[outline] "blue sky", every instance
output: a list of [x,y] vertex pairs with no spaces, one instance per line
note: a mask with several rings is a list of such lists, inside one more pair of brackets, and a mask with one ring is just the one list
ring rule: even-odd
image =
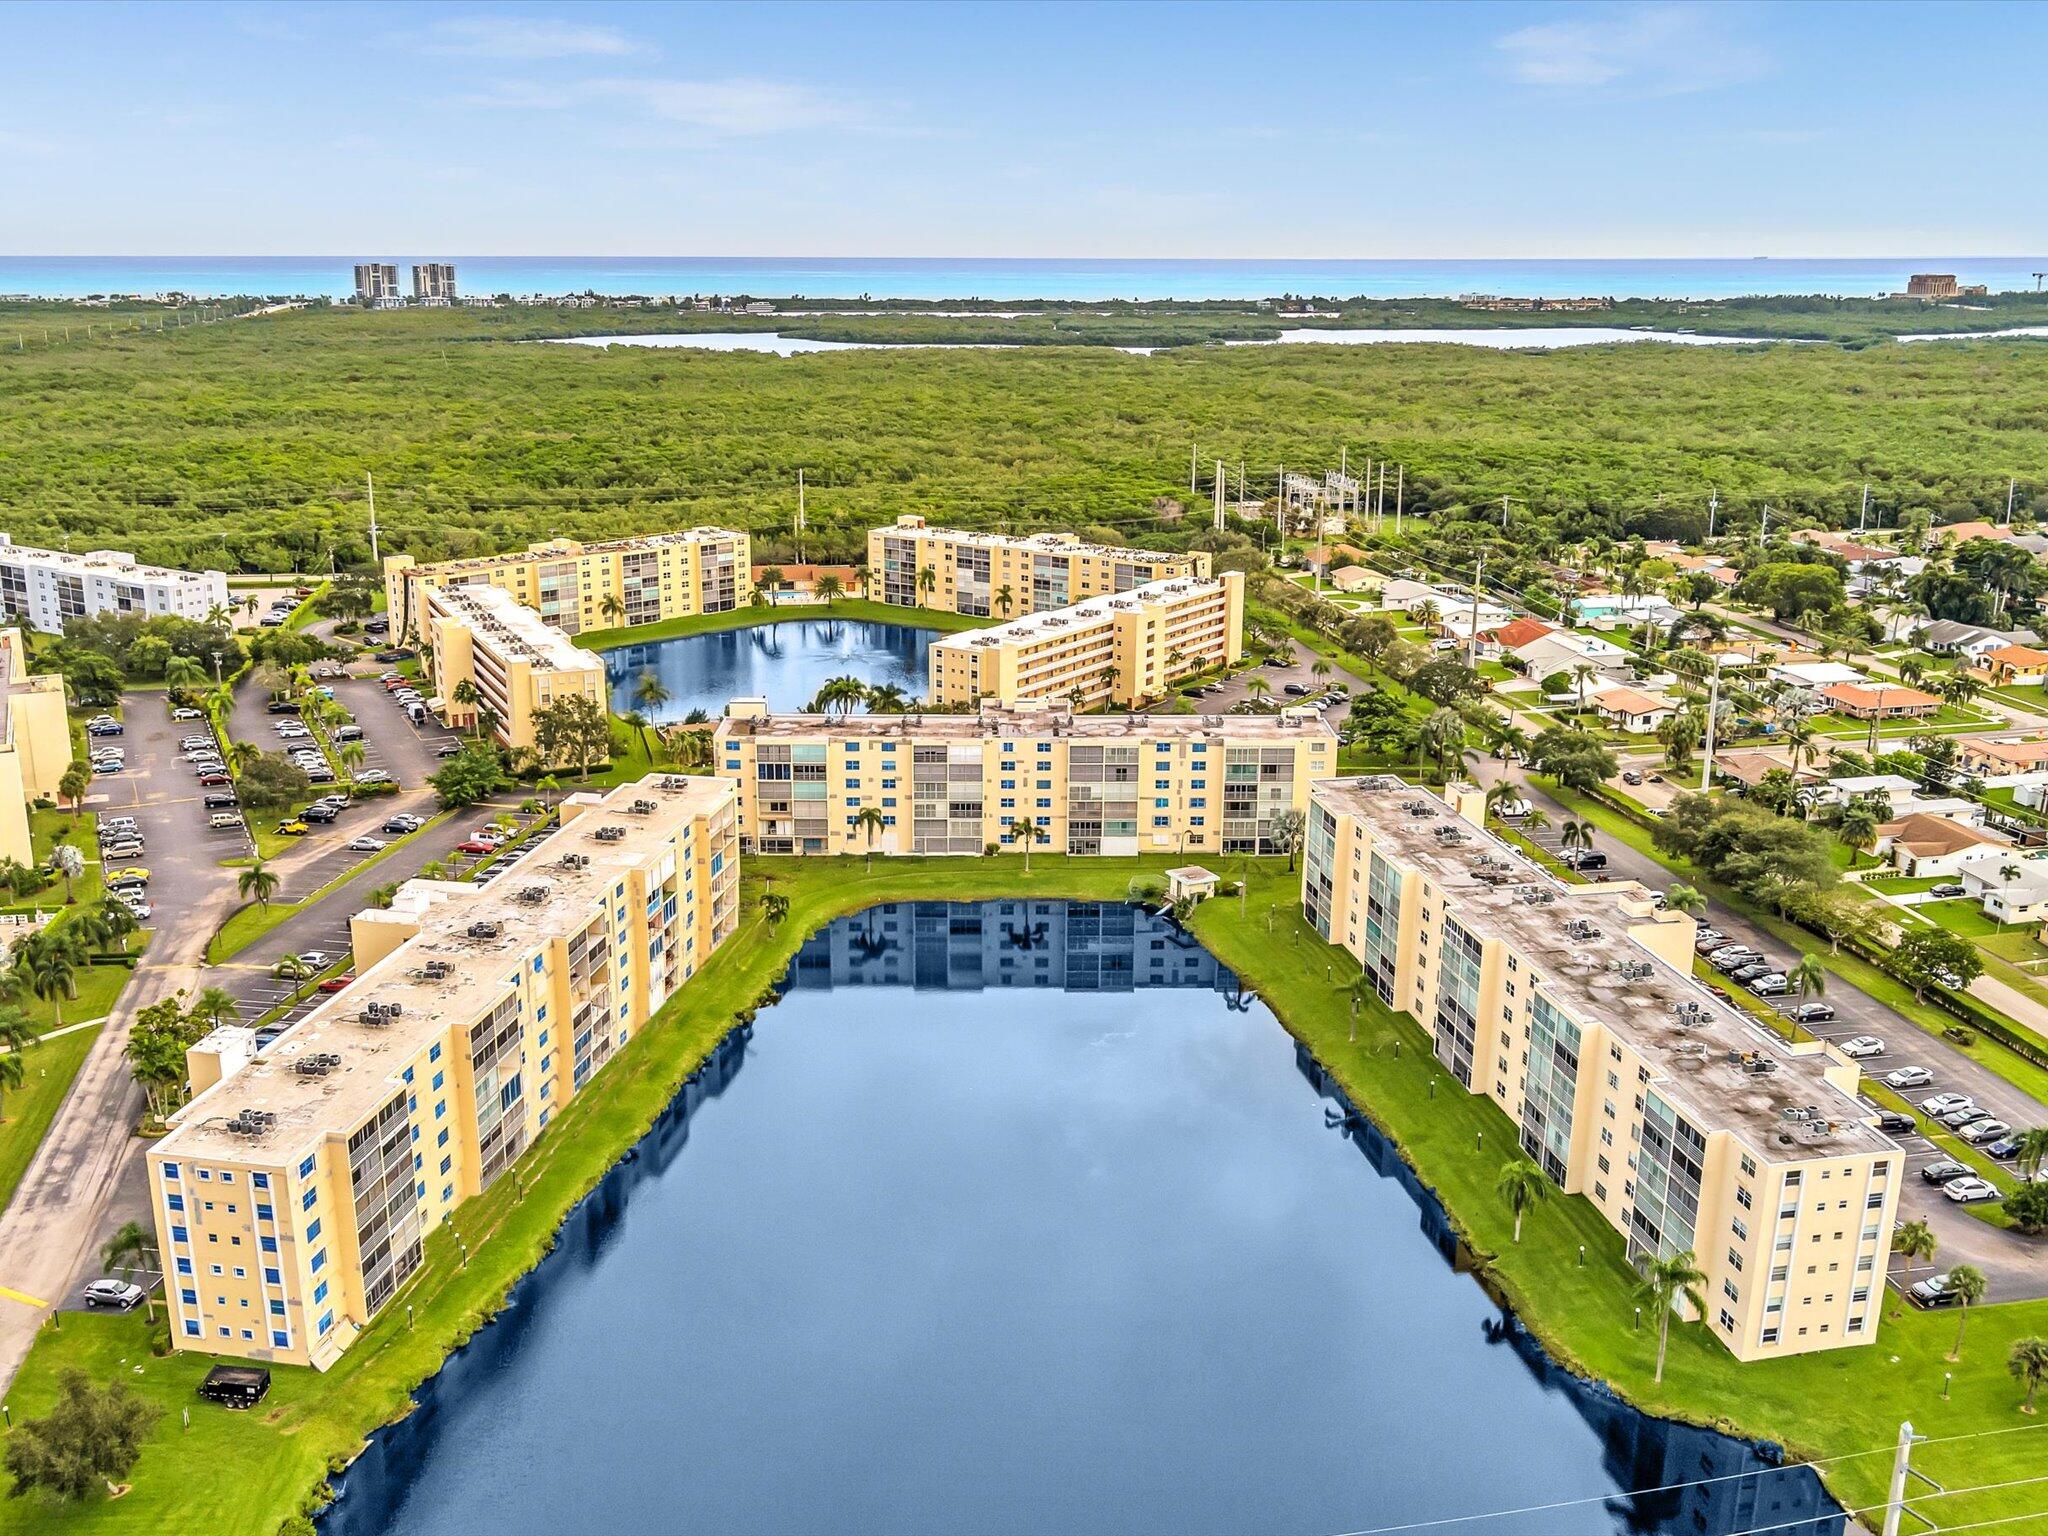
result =
[[1830,4],[994,6],[278,5],[14,5],[0,8],[0,49],[11,58],[0,102],[0,250],[16,254],[319,253],[383,247],[481,254],[603,254],[1424,257],[1985,254],[2048,249],[2040,167],[2048,120],[2037,73],[2048,50],[2048,6]]

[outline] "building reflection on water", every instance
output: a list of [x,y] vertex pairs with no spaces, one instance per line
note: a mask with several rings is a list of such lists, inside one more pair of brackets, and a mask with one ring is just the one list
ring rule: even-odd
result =
[[866,985],[958,990],[1010,987],[1110,993],[1165,987],[1208,990],[1236,997],[1241,991],[1237,978],[1187,933],[1142,907],[1119,902],[993,900],[976,903],[927,902],[887,904],[834,922],[800,947],[786,985],[797,990]]

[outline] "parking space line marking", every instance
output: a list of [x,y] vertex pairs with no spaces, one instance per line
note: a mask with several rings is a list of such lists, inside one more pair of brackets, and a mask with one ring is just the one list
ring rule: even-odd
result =
[[0,1296],[37,1309],[48,1307],[51,1303],[26,1293],[0,1284]]

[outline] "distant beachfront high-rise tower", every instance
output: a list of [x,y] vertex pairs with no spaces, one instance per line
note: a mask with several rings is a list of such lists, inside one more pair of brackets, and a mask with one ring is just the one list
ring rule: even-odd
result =
[[358,303],[373,308],[398,306],[404,302],[399,290],[397,266],[390,263],[357,263],[354,268],[355,295]]
[[412,270],[412,297],[415,304],[431,306],[445,306],[453,304],[457,297],[455,268],[452,263],[413,263]]

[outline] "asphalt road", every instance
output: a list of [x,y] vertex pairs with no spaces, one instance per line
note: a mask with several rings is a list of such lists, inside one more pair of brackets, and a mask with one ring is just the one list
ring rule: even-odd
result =
[[[1814,1035],[1832,1041],[1873,1034],[1886,1042],[1885,1054],[1860,1062],[1866,1076],[1879,1076],[1905,1066],[1923,1066],[1933,1075],[1929,1085],[1902,1092],[1912,1106],[1941,1092],[1964,1092],[2001,1119],[2021,1129],[2048,1123],[2048,1109],[1991,1071],[1959,1053],[1838,976],[1830,976],[1824,1000],[1836,1008],[1837,1019],[1810,1027]],[[1927,1219],[1942,1245],[1932,1270],[1967,1261],[1978,1266],[1988,1277],[1992,1301],[2048,1296],[2048,1271],[2038,1244],[1977,1220],[1918,1177],[1918,1170],[1941,1156],[1923,1136],[1900,1137],[1910,1173],[1901,1200],[1901,1219]],[[1596,835],[1594,845],[1608,856],[1607,875],[1638,880],[1652,889],[1665,890],[1678,881],[1669,869],[1614,838]],[[1795,958],[1784,943],[1723,906],[1714,905],[1701,915],[1705,923],[1788,967]],[[1554,849],[1568,813],[1532,775],[1516,775],[1526,794],[1551,819],[1551,827],[1524,835]],[[1489,758],[1478,775],[1489,784],[1501,776],[1501,764]],[[1892,1279],[1917,1278],[1928,1266],[1907,1273],[1895,1265]]]

